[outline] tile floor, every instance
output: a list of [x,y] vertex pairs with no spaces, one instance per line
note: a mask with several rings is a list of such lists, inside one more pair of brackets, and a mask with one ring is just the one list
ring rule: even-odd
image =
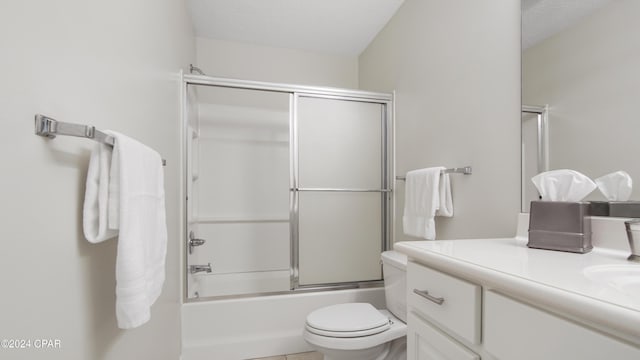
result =
[[277,356],[254,359],[252,360],[323,360],[323,354],[316,352],[308,352],[304,353],[301,353]]

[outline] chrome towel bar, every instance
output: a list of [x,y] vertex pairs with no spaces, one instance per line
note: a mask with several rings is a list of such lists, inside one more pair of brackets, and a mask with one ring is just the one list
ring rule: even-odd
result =
[[[88,138],[107,145],[113,146],[116,140],[111,136],[97,129],[93,126],[77,124],[62,122],[40,114],[35,114],[35,134],[52,139],[58,135]],[[166,160],[162,159],[163,166],[166,166]]]
[[291,188],[290,191],[298,191],[302,192],[306,191],[313,192],[390,192],[393,190],[387,189],[365,189],[345,188]]
[[[465,175],[469,175],[472,174],[472,167],[470,166],[464,166],[466,167],[452,168],[448,168],[441,171],[441,173],[445,174],[445,173],[449,174],[450,173],[460,173]],[[402,181],[406,180],[406,176],[396,176],[396,180],[402,180]]]
[[56,135],[60,135],[80,137],[89,138],[102,143],[113,146],[114,144],[114,139],[113,137],[95,129],[93,126],[74,124],[62,122],[56,120],[40,114],[35,114],[35,131],[37,135],[54,139]]

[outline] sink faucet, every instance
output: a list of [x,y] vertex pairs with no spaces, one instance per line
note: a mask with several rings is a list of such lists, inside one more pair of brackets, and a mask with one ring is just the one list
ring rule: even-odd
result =
[[627,258],[629,261],[640,262],[640,219],[634,219],[632,220],[625,221],[625,226],[630,247],[631,255]]

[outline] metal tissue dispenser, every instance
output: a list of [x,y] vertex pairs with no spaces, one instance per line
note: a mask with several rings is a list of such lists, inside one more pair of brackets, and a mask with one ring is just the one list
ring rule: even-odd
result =
[[580,253],[586,253],[592,251],[590,211],[589,213],[590,202],[566,202],[544,201],[532,201],[530,209],[529,236],[528,247],[533,248],[553,250]]

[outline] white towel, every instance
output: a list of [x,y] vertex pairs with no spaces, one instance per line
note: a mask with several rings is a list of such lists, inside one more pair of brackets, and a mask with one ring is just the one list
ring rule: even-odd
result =
[[109,182],[109,201],[107,215],[109,228],[119,230],[116,265],[116,315],[118,327],[125,329],[134,328],[146,323],[150,318],[150,308],[160,294],[165,277],[165,264],[167,237],[163,172],[160,155],[148,147],[124,135],[109,131],[108,133],[116,139],[112,155]]
[[409,171],[406,176],[405,197],[405,203],[403,219],[403,225],[404,233],[407,235],[429,239],[435,239],[435,216],[453,216],[453,208],[450,185],[449,174],[440,174],[444,167],[435,167],[431,168]]
[[451,192],[450,175],[447,173],[442,173],[440,177],[439,192],[439,197],[440,205],[436,212],[436,216],[447,217],[453,217],[453,205]]
[[97,144],[92,151],[86,180],[85,197],[83,211],[83,227],[85,238],[92,243],[97,243],[116,236],[118,231],[109,229],[108,222],[109,188],[109,181],[112,153],[112,147],[104,144]]

